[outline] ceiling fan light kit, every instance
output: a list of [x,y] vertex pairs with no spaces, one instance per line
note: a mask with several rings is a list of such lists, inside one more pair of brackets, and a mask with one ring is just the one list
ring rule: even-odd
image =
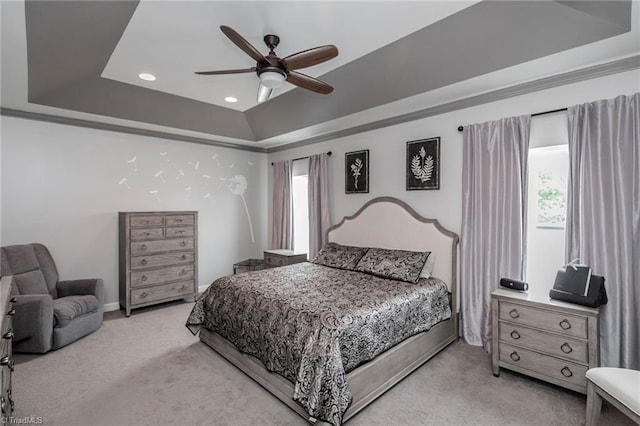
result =
[[221,26],[221,31],[237,46],[256,61],[256,66],[251,68],[214,71],[201,71],[195,73],[201,75],[212,75],[233,74],[255,72],[260,80],[258,92],[258,102],[263,102],[269,99],[274,89],[281,87],[285,80],[294,85],[321,94],[328,94],[333,91],[333,87],[326,83],[313,77],[300,73],[295,70],[316,65],[338,56],[338,49],[332,45],[321,46],[299,52],[281,59],[273,52],[280,40],[278,36],[271,34],[264,35],[264,41],[270,51],[267,56],[262,55],[259,51],[232,28],[225,26]]
[[286,77],[282,73],[271,71],[266,71],[259,75],[262,85],[268,88],[274,89],[278,88],[282,86]]

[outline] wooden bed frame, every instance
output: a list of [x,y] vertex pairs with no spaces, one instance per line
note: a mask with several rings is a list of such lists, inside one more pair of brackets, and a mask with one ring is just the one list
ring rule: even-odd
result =
[[[448,345],[458,338],[457,267],[458,235],[442,227],[436,219],[424,219],[403,201],[390,197],[379,197],[368,202],[353,216],[346,217],[338,224],[328,229],[326,241],[348,245],[420,251],[431,251],[435,256],[433,275],[446,282],[451,293],[452,307],[452,318],[438,324],[427,331],[411,337],[350,372],[347,377],[352,393],[352,401],[342,418],[345,422]],[[217,334],[202,328],[199,334],[201,340],[269,391],[310,423],[327,424],[309,416],[305,409],[292,399],[294,385],[282,376],[268,371],[259,359],[238,351],[235,346]]]

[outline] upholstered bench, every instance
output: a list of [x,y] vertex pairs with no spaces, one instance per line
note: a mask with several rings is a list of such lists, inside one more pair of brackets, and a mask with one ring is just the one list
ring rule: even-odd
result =
[[586,421],[586,426],[593,426],[598,424],[602,400],[604,398],[636,423],[640,424],[640,371],[628,369],[603,367],[589,369],[586,374],[587,382],[587,398]]

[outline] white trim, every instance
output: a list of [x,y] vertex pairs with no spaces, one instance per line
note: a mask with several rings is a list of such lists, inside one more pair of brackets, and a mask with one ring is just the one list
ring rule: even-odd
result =
[[120,305],[119,302],[112,302],[114,303],[110,303],[104,304],[104,312],[116,311],[120,309]]

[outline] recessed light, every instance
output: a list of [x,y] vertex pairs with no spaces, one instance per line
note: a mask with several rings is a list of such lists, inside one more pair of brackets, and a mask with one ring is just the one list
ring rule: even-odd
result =
[[234,97],[230,96],[228,96],[224,98],[225,101],[230,103],[234,103],[238,101],[238,99]]
[[144,80],[147,81],[152,81],[156,80],[156,77],[154,75],[147,73],[141,73],[140,75],[139,73],[139,78]]

